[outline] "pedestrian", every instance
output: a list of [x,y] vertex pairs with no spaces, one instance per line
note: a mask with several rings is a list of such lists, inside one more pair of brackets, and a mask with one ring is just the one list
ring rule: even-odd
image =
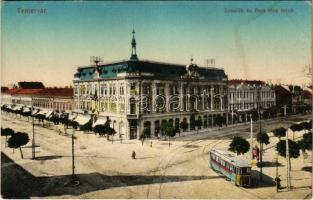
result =
[[151,140],[150,146],[152,149],[152,142]]
[[134,150],[132,153],[132,159],[135,159],[136,158],[136,154]]
[[276,188],[278,193],[279,188],[280,190],[281,185],[280,184],[281,180],[278,176],[276,179],[275,177],[276,184]]

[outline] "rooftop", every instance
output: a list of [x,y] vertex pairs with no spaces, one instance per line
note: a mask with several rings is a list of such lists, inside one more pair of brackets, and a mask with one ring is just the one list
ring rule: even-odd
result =
[[45,88],[42,82],[31,82],[21,81],[23,82],[18,82],[18,84],[19,88],[28,89],[41,89]]
[[237,155],[234,153],[229,151],[216,149],[217,150],[212,150],[211,152],[219,156],[223,159],[231,163],[232,163],[237,166],[242,167],[251,167],[251,160],[247,159],[241,155]]
[[249,80],[245,79],[247,80],[237,79],[231,79],[233,80],[229,80],[228,83],[234,85],[243,84],[258,85],[264,85],[267,84],[263,81],[259,80]]
[[[187,74],[187,70],[185,65],[159,62],[147,60],[133,61],[135,60],[125,60],[117,62],[102,64],[97,67],[99,74],[99,79],[111,79],[117,78],[119,73],[137,73],[143,76],[146,74],[150,74],[153,78],[158,79],[178,79]],[[227,76],[223,69],[208,67],[198,67],[197,70],[201,79],[210,80],[226,80]],[[81,81],[92,80],[94,77],[96,72],[96,68],[93,64],[93,66],[79,67],[78,70],[74,77]]]

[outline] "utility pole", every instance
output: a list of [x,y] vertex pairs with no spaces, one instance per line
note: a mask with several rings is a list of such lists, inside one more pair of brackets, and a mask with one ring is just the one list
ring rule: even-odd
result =
[[72,140],[72,183],[75,184],[75,170],[74,155],[74,136],[75,130],[73,127]]
[[35,159],[35,138],[34,123],[34,116],[33,115],[34,107],[32,106],[31,116],[32,118],[32,135],[33,133],[32,138],[32,159]]
[[276,163],[275,161],[276,167],[276,180],[275,178],[276,182],[275,180],[276,184],[276,192],[278,192],[278,188],[280,183],[278,176],[278,153],[276,156]]
[[[259,133],[261,133],[262,132],[261,119],[260,107],[261,95],[261,86],[258,86],[258,112],[259,128]],[[263,145],[264,144],[260,143],[260,182],[262,182],[263,178],[263,165],[262,167],[263,163],[262,159],[263,149]]]
[[251,154],[251,162],[253,159],[253,123],[252,116],[250,113],[250,140],[251,146],[250,144]]
[[291,185],[290,182],[291,184],[290,179],[290,165],[289,161],[290,163],[289,156],[289,143],[288,139],[289,131],[291,129],[288,129],[286,133],[286,152],[287,168],[287,191],[289,191]]

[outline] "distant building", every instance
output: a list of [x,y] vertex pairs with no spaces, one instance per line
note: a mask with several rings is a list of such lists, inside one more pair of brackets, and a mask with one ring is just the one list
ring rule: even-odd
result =
[[303,101],[305,105],[309,105],[312,106],[312,95],[313,93],[311,88],[307,87],[303,88]]
[[33,102],[32,100],[34,95],[44,89],[28,89],[18,88],[16,89],[21,89],[12,94],[11,93],[12,103],[13,104],[17,104],[24,105],[29,107],[32,106]]
[[[25,88],[13,88],[6,91],[1,94],[2,104],[13,104],[21,106],[25,106],[29,107],[33,106],[37,108],[49,110],[70,112],[73,107],[73,87],[67,88],[46,88],[38,89],[31,88],[33,89]],[[35,84],[35,87],[41,87],[40,85]],[[24,86],[26,85],[21,85]],[[26,86],[27,87],[30,85]]]
[[289,87],[284,86],[280,85],[278,85],[274,86],[274,87],[276,98],[276,106],[278,113],[282,116],[284,116],[291,113],[292,101],[292,95],[290,91],[289,92]]
[[164,134],[161,129],[163,123],[168,122],[178,127],[180,122],[187,121],[190,130],[195,129],[195,121],[200,120],[204,127],[211,127],[216,125],[215,120],[217,116],[222,116],[227,117],[228,106],[227,97],[227,76],[223,69],[198,66],[192,62],[186,66],[185,65],[165,63],[151,61],[139,60],[136,51],[136,43],[133,31],[132,48],[132,53],[129,60],[104,64],[95,63],[95,65],[78,68],[73,80],[74,86],[75,113],[79,113],[82,123],[86,123],[91,117],[94,125],[98,123],[104,124],[108,116],[109,117],[111,125],[116,131],[118,136],[130,139],[138,138],[146,127],[150,132],[150,137],[156,137]]
[[264,110],[273,107],[275,107],[276,103],[275,91],[271,86],[262,81],[250,80],[240,80],[237,79],[233,80],[228,80],[228,104],[229,110],[231,117],[231,119],[236,118],[236,121],[242,122],[248,120],[249,114],[251,114],[251,111],[260,111],[262,114]]
[[71,87],[69,88],[46,88],[37,92],[37,93],[32,96],[33,101],[33,105],[36,107],[50,110],[61,111],[69,112],[72,111],[73,105],[73,88]]

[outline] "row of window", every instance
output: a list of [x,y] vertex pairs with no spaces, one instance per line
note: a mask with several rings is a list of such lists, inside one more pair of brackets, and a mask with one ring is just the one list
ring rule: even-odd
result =
[[[256,92],[252,91],[253,92],[243,91],[237,91],[235,92],[230,92],[230,99],[235,99],[235,95],[237,98],[244,99],[254,99],[259,95]],[[261,94],[261,98],[274,98],[275,96],[275,95],[274,91],[266,91],[268,92],[262,91]]]
[[251,170],[250,168],[242,167],[242,168],[234,166],[234,165],[222,159],[218,156],[215,156],[217,155],[211,153],[210,155],[211,161],[212,163],[212,161],[216,163],[223,168],[228,171],[232,172],[236,174],[250,174],[250,170]]

